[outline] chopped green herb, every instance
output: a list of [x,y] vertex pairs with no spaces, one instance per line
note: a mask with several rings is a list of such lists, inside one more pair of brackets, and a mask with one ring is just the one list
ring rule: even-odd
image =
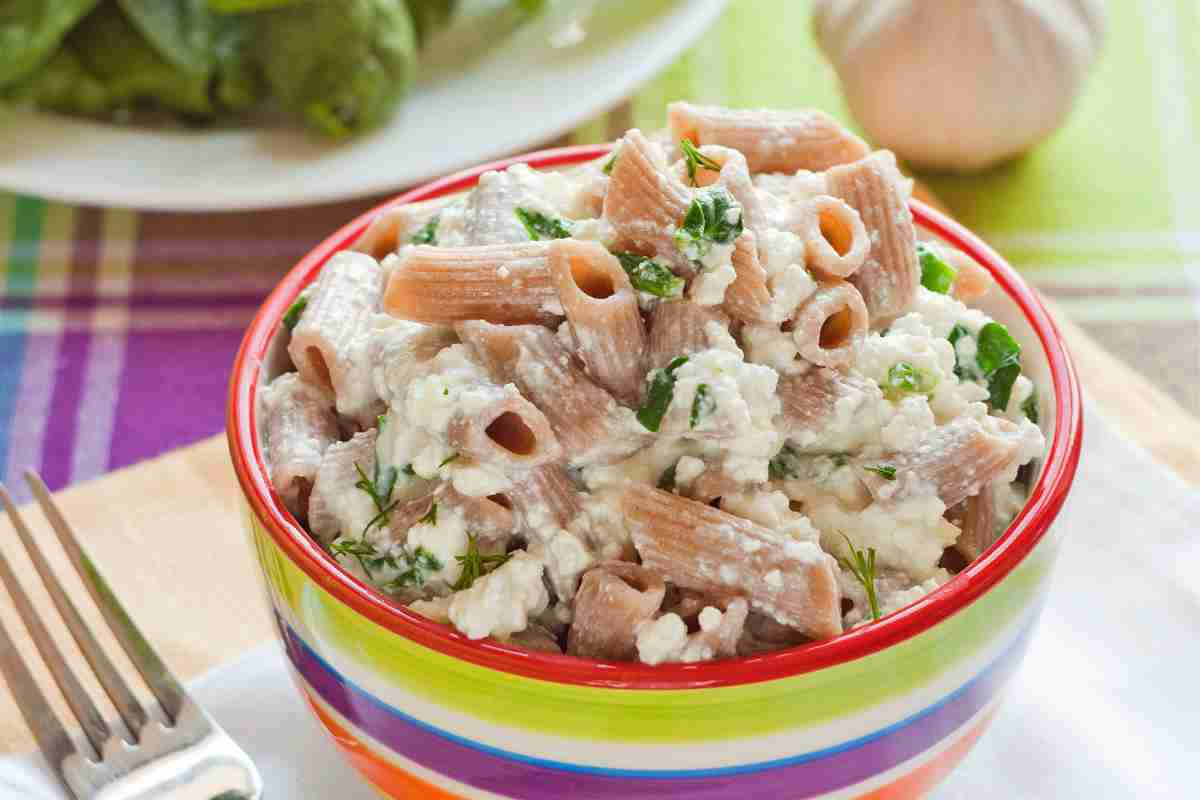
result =
[[417,232],[411,236],[410,241],[412,244],[423,245],[436,245],[438,226],[440,222],[440,214],[434,214]]
[[387,522],[389,513],[394,506],[389,504],[397,477],[397,471],[395,467],[381,468],[378,458],[375,464],[373,477],[369,478],[361,467],[355,462],[355,469],[359,476],[359,480],[355,483],[355,487],[363,491],[369,495],[378,513],[368,524],[363,534],[373,526]]
[[686,137],[679,140],[679,146],[684,158],[689,180],[693,186],[697,186],[696,173],[698,167],[717,172],[721,171],[721,165],[699,151],[693,143]]
[[675,232],[676,247],[691,261],[698,262],[709,252],[714,244],[729,244],[743,232],[743,216],[741,206],[724,187],[714,186],[698,192],[689,207],[681,226]]
[[468,533],[468,541],[466,553],[455,558],[462,568],[459,578],[452,587],[455,591],[460,591],[471,587],[477,579],[505,563],[510,557],[509,553],[487,554],[481,554],[478,545],[478,538],[474,535]]
[[712,397],[709,385],[701,382],[697,387],[694,395],[690,413],[690,428],[694,429],[701,420],[711,414],[716,408],[716,400]]
[[1013,385],[1020,372],[1020,361],[1021,347],[1001,323],[991,322],[982,327],[977,338],[978,346],[976,361],[988,382],[991,406],[995,409],[1003,411],[1007,408]]
[[410,476],[415,476],[415,472],[411,463],[405,465],[401,470],[405,475]]
[[867,548],[866,553],[856,548],[849,538],[843,532],[842,537],[846,542],[852,556],[850,560],[839,558],[839,561],[846,570],[852,573],[865,589],[872,618],[875,622],[881,618],[875,582],[875,570],[876,552],[874,548]]
[[405,568],[386,588],[392,592],[405,587],[418,587],[424,584],[431,573],[441,570],[444,566],[435,555],[423,547],[419,545],[414,552],[404,554]]
[[1038,394],[1035,387],[1031,393],[1021,405],[1021,409],[1024,415],[1034,424],[1038,424],[1040,416]]
[[615,148],[608,159],[601,168],[604,175],[611,175],[617,160],[619,150]]
[[659,430],[663,418],[672,400],[676,380],[674,372],[689,360],[687,356],[681,356],[674,359],[666,368],[653,370],[649,374],[650,385],[647,395],[647,401],[636,413],[637,420],[648,430],[655,432]]
[[308,303],[308,297],[302,295],[290,305],[281,320],[282,324],[288,331],[292,331],[298,323]]
[[385,424],[387,416],[386,414],[381,414],[377,416],[377,429],[382,430]]
[[798,461],[801,455],[789,445],[785,444],[781,450],[770,460],[768,467],[769,478],[773,480],[786,480],[798,477],[799,473],[799,466]]
[[923,286],[931,291],[943,294],[948,294],[957,276],[957,270],[946,262],[933,247],[923,242],[919,242],[916,247],[921,269],[921,282]]
[[665,491],[674,491],[676,483],[677,462],[666,469],[660,477],[656,485],[658,489]]
[[455,452],[448,456],[439,463],[438,467],[439,469],[455,461],[459,458],[459,453]]
[[437,523],[438,502],[434,501],[428,510],[417,522],[417,524],[428,524],[435,527]]
[[366,540],[342,539],[330,545],[330,551],[335,557],[340,556],[353,557],[358,563],[368,578],[373,578],[373,572],[386,566],[396,568],[396,563],[393,556],[380,554],[376,547]]
[[877,474],[885,479],[890,481],[895,480],[897,471],[896,466],[885,464],[878,464],[876,465],[870,465],[863,467],[868,471]]
[[449,390],[448,386],[443,388],[443,396],[448,396],[449,394]]
[[667,267],[645,256],[627,252],[616,252],[615,255],[628,275],[634,288],[658,297],[673,297],[681,294],[685,283],[684,279],[674,275]]
[[518,207],[515,211],[515,215],[525,228],[532,241],[569,238],[571,233],[568,222],[558,217],[550,216],[534,210]]
[[895,364],[889,369],[887,376],[887,384],[884,388],[884,394],[892,398],[905,394],[930,394],[937,385],[937,379],[910,363],[901,361]]
[[948,336],[948,340],[955,349],[955,362],[954,373],[961,381],[978,380],[980,376],[973,365],[963,363],[959,355],[957,344],[962,337],[974,338],[970,332],[965,326],[955,323]]
[[840,468],[844,466],[848,463],[848,453],[833,453],[828,456],[835,468]]

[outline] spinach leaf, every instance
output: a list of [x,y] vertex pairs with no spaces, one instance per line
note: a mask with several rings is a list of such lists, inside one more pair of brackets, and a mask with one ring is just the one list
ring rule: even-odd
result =
[[256,27],[256,47],[265,81],[284,108],[302,115],[311,128],[330,137],[344,137],[384,122],[410,84],[416,69],[417,43],[411,15],[403,0],[324,0],[276,8],[251,15]]
[[685,283],[684,279],[674,275],[667,267],[647,257],[628,252],[616,252],[615,255],[630,278],[631,283],[635,289],[661,298],[679,296],[682,292]]
[[418,43],[423,46],[434,33],[448,26],[453,15],[459,4],[459,0],[405,0],[413,19]]
[[674,359],[666,368],[654,370],[649,374],[650,382],[646,403],[636,413],[637,420],[648,430],[655,432],[659,430],[663,418],[672,400],[676,380],[674,372],[690,360],[685,355]]
[[216,26],[215,16],[209,8],[205,0],[116,0],[133,25],[164,60],[187,73],[206,76],[211,75],[216,65],[214,45]]
[[1020,372],[1020,346],[1001,323],[991,322],[982,327],[977,338],[978,347],[976,361],[987,380],[990,396],[989,401],[992,407],[1002,411],[1007,408],[1013,385]]
[[1038,424],[1040,420],[1039,400],[1036,386],[1031,393],[1021,405],[1021,409],[1024,415],[1034,424]]
[[729,244],[743,232],[743,218],[741,205],[722,187],[711,187],[697,193],[674,236],[677,248],[691,261],[698,262],[710,251],[713,244]]
[[690,428],[694,429],[703,419],[715,411],[717,406],[716,400],[712,397],[709,385],[701,382],[696,388],[690,412]]
[[[42,65],[49,61],[68,33],[75,25],[97,6],[99,0],[5,0],[0,7],[0,87],[6,87],[30,76]],[[60,75],[65,66],[60,64]]]
[[951,330],[948,336],[948,340],[955,349],[955,361],[954,374],[962,381],[977,380],[980,376],[974,366],[970,364],[964,364],[958,352],[957,343],[964,337],[973,338],[969,330],[963,325],[956,323]]
[[921,285],[931,291],[943,294],[948,294],[957,276],[957,270],[944,261],[935,249],[923,242],[919,242],[916,247],[921,270]]
[[540,212],[519,207],[515,209],[515,214],[533,241],[569,238],[571,234],[568,222],[558,217],[544,214]]
[[411,236],[410,241],[412,244],[425,245],[437,245],[437,231],[440,220],[440,214],[435,214],[432,218],[425,223],[416,233]]
[[103,83],[90,73],[73,49],[64,43],[46,63],[20,82],[0,91],[0,98],[16,104],[24,104],[69,113],[98,114],[110,108],[110,95]]

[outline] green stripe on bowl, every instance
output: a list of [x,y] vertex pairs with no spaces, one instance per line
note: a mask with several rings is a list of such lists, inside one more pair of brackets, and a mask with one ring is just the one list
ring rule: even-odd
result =
[[[288,599],[292,617],[302,622],[318,640],[308,642],[319,652],[333,648],[375,672],[379,678],[427,700],[490,722],[575,738],[635,742],[673,742],[717,740],[767,734],[824,723],[860,712],[919,688],[982,649],[1004,631],[1039,596],[1053,560],[1049,545],[1045,542],[1003,581],[967,608],[919,636],[862,659],[790,678],[747,685],[689,690],[624,690],[581,686],[543,681],[477,666],[417,645],[362,617],[324,591],[277,552],[265,574],[278,585],[274,596]],[[262,549],[277,549],[258,525],[255,531]],[[303,606],[294,603],[301,595],[307,599]]]

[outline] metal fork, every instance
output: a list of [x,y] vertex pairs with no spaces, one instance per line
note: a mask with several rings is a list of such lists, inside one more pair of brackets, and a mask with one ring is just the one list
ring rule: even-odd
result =
[[0,577],[36,646],[78,722],[90,747],[78,748],[34,680],[7,631],[0,623],[0,668],[22,714],[47,761],[78,800],[259,800],[263,783],[252,761],[186,692],[143,637],[80,544],[77,537],[57,507],[43,481],[30,470],[24,476],[65,551],[113,633],[159,703],[168,723],[152,718],[98,642],[52,570],[4,486],[0,483],[0,498],[19,537],[67,627],[132,737],[109,726],[77,678],[16,579],[10,564],[0,552]]

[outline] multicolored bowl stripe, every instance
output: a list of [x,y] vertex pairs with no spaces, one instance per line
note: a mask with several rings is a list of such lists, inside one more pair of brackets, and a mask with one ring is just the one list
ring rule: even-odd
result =
[[1036,617],[1056,543],[1049,537],[997,587],[957,614],[912,639],[856,661],[779,680],[690,690],[649,690],[570,685],[528,678],[463,662],[403,640],[339,603],[288,561],[253,516],[251,528],[297,684],[341,748],[379,789],[392,797],[617,798],[794,798],[820,796],[916,797],[938,780],[963,756],[990,719],[1003,687],[1018,665]]

